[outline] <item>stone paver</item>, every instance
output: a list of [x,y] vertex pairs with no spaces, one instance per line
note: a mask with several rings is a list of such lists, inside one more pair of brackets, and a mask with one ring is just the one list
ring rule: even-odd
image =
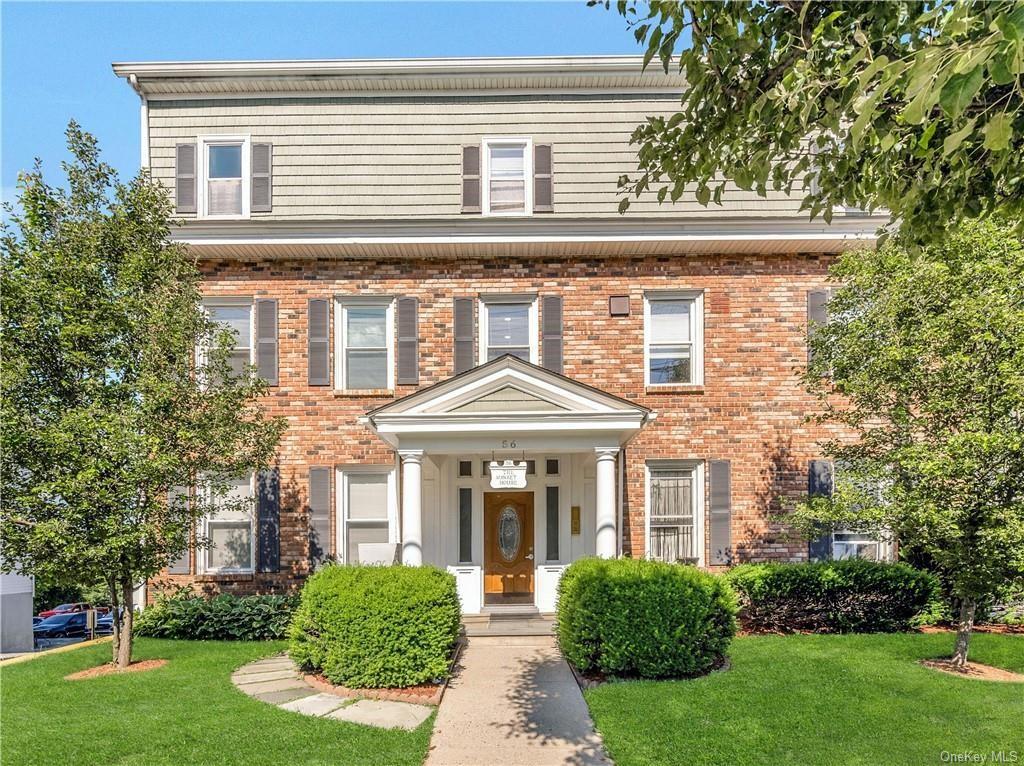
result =
[[399,728],[413,731],[431,715],[433,708],[422,705],[391,701],[365,699],[330,713],[327,717],[339,720],[385,728]]
[[261,701],[276,705],[305,697],[311,696],[316,693],[311,687],[307,687],[295,688],[278,691],[261,693],[252,696]]
[[280,691],[297,688],[309,688],[305,681],[301,678],[297,677],[292,678],[260,682],[248,684],[236,683],[236,686],[242,691],[252,696],[268,692]]
[[307,682],[295,664],[284,655],[252,662],[238,669],[231,675],[232,681],[239,690],[256,699],[289,711],[312,716],[325,717],[381,728],[415,729],[431,715],[434,708],[422,705],[395,701],[361,700],[354,702],[349,698],[327,693],[320,693]]
[[280,708],[312,716],[323,716],[337,709],[348,701],[333,694],[320,693],[290,701],[279,705]]
[[294,667],[256,673],[237,673],[231,677],[235,684],[250,684],[260,682],[278,680],[290,678],[300,678]]
[[449,684],[438,713],[426,766],[481,766],[485,764],[505,764],[519,766],[609,766],[599,735],[594,730],[587,706],[567,664],[558,650],[553,637],[523,637],[472,637],[461,655],[456,675]]

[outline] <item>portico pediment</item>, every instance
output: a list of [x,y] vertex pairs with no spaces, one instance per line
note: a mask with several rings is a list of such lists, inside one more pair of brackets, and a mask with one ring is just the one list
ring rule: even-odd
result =
[[607,443],[623,443],[652,416],[647,408],[511,356],[505,356],[412,394],[368,413],[367,420],[377,433],[394,446],[462,439],[467,440],[474,434],[503,433],[523,436],[532,434],[537,442],[552,434],[575,432],[604,438]]

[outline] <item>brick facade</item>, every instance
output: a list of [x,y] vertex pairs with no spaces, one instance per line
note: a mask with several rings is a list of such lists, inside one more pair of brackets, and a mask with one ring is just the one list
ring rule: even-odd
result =
[[[564,375],[654,410],[657,415],[626,448],[625,555],[644,554],[644,465],[648,459],[669,458],[732,461],[732,537],[735,561],[806,559],[806,544],[787,539],[768,516],[782,494],[799,494],[806,489],[808,461],[820,455],[817,443],[828,435],[805,418],[816,406],[798,380],[805,358],[807,291],[823,287],[830,256],[798,254],[757,256],[724,254],[711,256],[647,257],[558,260],[503,259],[254,261],[204,263],[207,296],[252,296],[278,299],[280,385],[272,388],[266,400],[268,411],[289,421],[278,451],[282,485],[280,573],[231,576],[161,576],[149,591],[189,583],[208,592],[269,592],[297,588],[307,572],[307,479],[309,466],[393,463],[393,451],[358,419],[372,409],[415,390],[401,385],[394,391],[354,395],[307,383],[307,299],[347,294],[414,296],[419,299],[419,367],[421,388],[453,375],[452,298],[489,292],[555,294],[563,296]],[[704,385],[653,390],[644,388],[643,292],[658,289],[704,290]],[[611,317],[607,299],[619,295],[630,296],[630,316]]]

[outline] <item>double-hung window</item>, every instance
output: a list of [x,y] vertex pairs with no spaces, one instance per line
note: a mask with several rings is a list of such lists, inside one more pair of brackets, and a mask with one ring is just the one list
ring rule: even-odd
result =
[[250,143],[248,137],[201,137],[201,172],[200,215],[210,218],[244,218],[250,215],[250,177],[247,171],[250,166]]
[[253,301],[249,298],[234,299],[205,299],[203,305],[208,317],[221,328],[231,332],[235,339],[230,351],[229,362],[232,373],[237,376],[243,373],[246,366],[254,363],[254,349],[253,338],[254,334]]
[[352,564],[360,562],[360,546],[367,544],[387,544],[391,542],[391,520],[398,513],[395,509],[396,499],[395,472],[392,467],[360,466],[339,470],[340,501],[339,516],[343,523],[339,524],[339,537],[337,550],[344,552],[344,562]]
[[336,356],[338,367],[336,378],[340,388],[347,390],[391,389],[394,385],[393,347],[394,327],[393,299],[389,298],[368,298],[354,297],[339,299],[336,326],[341,328],[338,339],[340,347]]
[[213,511],[203,520],[203,533],[210,546],[202,551],[202,569],[205,573],[250,572],[254,567],[253,523],[254,517],[254,493],[253,474],[229,481],[226,494],[210,498],[214,506]]
[[697,561],[700,557],[698,518],[699,492],[698,470],[696,466],[648,465],[648,558],[672,563]]
[[480,363],[484,363],[508,354],[533,363],[537,363],[539,351],[537,339],[537,303],[535,298],[510,297],[504,298],[494,298],[486,297],[481,300],[480,313]]
[[524,215],[533,213],[533,180],[532,140],[528,138],[485,138],[483,142],[483,214],[488,215]]
[[703,351],[702,347],[703,323],[703,301],[701,292],[647,293],[644,300],[645,322],[645,381],[647,386],[698,384],[703,382]]

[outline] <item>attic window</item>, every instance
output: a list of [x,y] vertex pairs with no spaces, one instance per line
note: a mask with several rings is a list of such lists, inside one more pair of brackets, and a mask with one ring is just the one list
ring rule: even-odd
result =
[[483,196],[483,214],[488,215],[526,215],[533,213],[533,182],[532,141],[525,138],[484,139]]

